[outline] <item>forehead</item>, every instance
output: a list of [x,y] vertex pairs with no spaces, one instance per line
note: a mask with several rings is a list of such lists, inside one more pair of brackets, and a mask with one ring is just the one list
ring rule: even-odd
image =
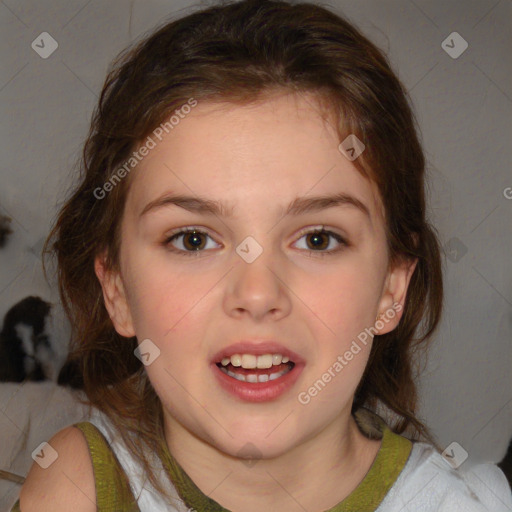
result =
[[128,200],[131,211],[141,212],[147,204],[167,192],[222,201],[233,214],[270,213],[273,207],[281,210],[297,197],[345,193],[358,199],[369,207],[371,220],[382,218],[382,207],[375,184],[366,179],[338,149],[339,142],[336,130],[313,95],[280,94],[249,104],[241,105],[224,102],[199,102],[188,114],[181,116],[178,123],[150,134],[152,148],[131,173]]

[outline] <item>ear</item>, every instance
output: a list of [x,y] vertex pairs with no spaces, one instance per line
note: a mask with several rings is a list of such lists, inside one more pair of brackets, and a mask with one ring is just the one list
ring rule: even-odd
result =
[[404,260],[394,266],[388,273],[379,304],[376,321],[374,325],[378,335],[381,335],[390,332],[396,328],[403,314],[407,290],[418,260],[416,258]]
[[102,288],[105,306],[116,330],[121,336],[127,337],[131,337],[135,336],[132,318],[126,297],[125,289],[119,272],[106,268],[105,261],[105,254],[95,256],[94,269]]

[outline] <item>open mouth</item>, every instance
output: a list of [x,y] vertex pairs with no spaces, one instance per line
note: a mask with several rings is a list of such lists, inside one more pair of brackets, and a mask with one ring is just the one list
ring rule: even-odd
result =
[[286,356],[279,354],[265,354],[256,356],[252,354],[235,354],[229,357],[224,357],[221,361],[216,363],[217,367],[224,373],[232,378],[242,382],[253,383],[263,383],[280,379],[294,368],[295,363]]

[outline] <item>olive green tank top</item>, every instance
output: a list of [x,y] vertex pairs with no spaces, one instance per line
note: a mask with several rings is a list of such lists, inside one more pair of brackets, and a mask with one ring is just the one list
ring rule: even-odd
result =
[[[378,416],[358,416],[357,410],[355,417],[362,432],[370,438],[382,438],[381,446],[371,467],[364,478],[352,493],[341,502],[326,512],[374,512],[392,487],[405,465],[412,449],[411,441],[391,431],[384,421]],[[84,433],[90,452],[94,473],[97,502],[97,512],[141,512],[132,493],[128,478],[104,436],[91,422],[82,422],[74,425]],[[187,507],[198,512],[230,512],[204,494],[195,484],[172,456],[164,442],[161,458],[165,468],[180,497]],[[18,499],[10,512],[21,512]]]

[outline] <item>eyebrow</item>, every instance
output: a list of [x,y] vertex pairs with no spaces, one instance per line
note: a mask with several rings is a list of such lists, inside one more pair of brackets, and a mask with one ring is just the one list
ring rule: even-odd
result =
[[[224,202],[209,199],[178,194],[167,194],[154,200],[147,204],[140,213],[139,218],[151,211],[167,206],[174,205],[194,213],[215,215],[225,217],[233,217],[233,208],[227,206]],[[296,216],[302,214],[316,212],[335,207],[350,206],[354,207],[365,214],[371,222],[370,212],[368,208],[361,200],[347,193],[340,193],[333,195],[311,196],[298,197],[287,206],[284,216],[292,215]]]

